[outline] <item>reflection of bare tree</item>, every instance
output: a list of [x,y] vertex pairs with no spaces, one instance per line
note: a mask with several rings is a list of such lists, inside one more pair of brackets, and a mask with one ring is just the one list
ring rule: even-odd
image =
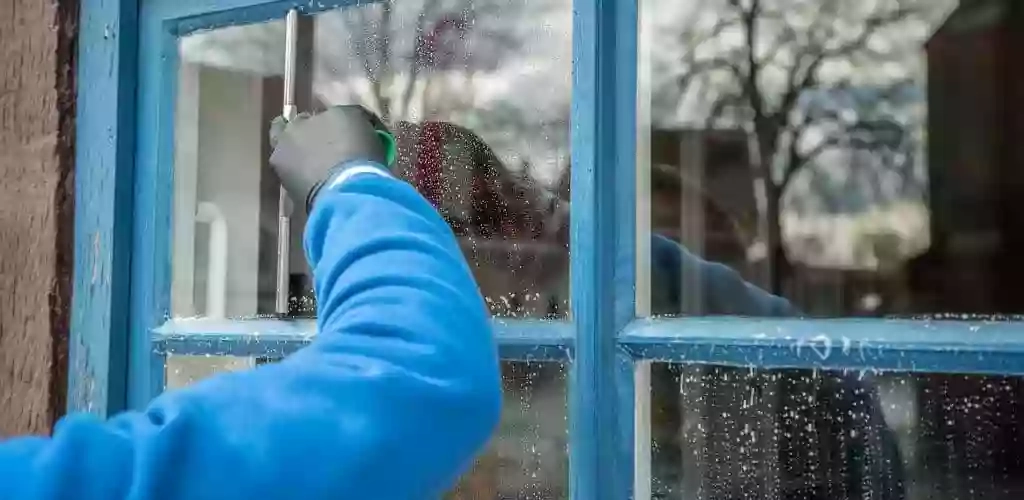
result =
[[[782,244],[780,215],[784,194],[797,174],[827,152],[837,150],[868,152],[890,166],[901,168],[912,161],[905,125],[892,117],[893,102],[913,85],[906,70],[913,55],[895,41],[913,39],[926,15],[922,0],[882,0],[867,2],[844,0],[704,0],[683,33],[683,72],[677,81],[683,97],[695,93],[711,104],[705,113],[708,128],[725,124],[744,127],[750,133],[754,178],[763,197],[762,234],[769,251],[769,288],[780,293],[789,264]],[[903,67],[899,74],[881,76],[889,66]],[[858,71],[878,77],[858,80]]]
[[[348,19],[351,32],[364,32],[364,37],[358,38],[353,46],[356,56],[361,60],[365,75],[371,86],[371,101],[369,105],[378,111],[386,121],[390,121],[396,111],[408,115],[413,93],[426,66],[431,63],[436,63],[437,42],[443,39],[448,30],[455,30],[462,39],[467,25],[455,16],[438,19],[440,0],[427,0],[418,14],[411,34],[414,38],[412,50],[405,58],[409,67],[397,67],[391,41],[396,34],[393,19],[394,4],[390,1],[382,2],[377,10],[359,9]],[[384,90],[396,84],[401,84],[401,89],[396,95],[390,95]],[[405,78],[398,82],[399,72],[405,72]],[[428,18],[433,26],[427,34]]]
[[[495,2],[475,0],[424,0],[418,5],[404,2],[400,4],[388,1],[340,12],[335,24],[348,34],[347,44],[370,88],[368,106],[375,109],[387,122],[412,118],[412,109],[417,98],[430,101],[421,104],[440,108],[461,107],[451,101],[453,97],[451,92],[429,92],[433,76],[458,74],[470,83],[477,72],[493,70],[521,47],[522,41],[518,33],[523,2]],[[320,58],[321,67],[330,74],[344,74],[347,69],[340,66],[347,58],[329,56]],[[460,99],[472,103],[473,84],[461,89]]]

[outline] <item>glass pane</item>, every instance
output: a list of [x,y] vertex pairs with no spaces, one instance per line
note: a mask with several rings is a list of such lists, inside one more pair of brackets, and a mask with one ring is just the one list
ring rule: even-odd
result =
[[1010,500],[1024,496],[1024,414],[1021,378],[936,374],[883,374],[793,370],[758,370],[734,367],[656,364],[652,391],[653,487],[656,498],[683,498],[696,500],[769,499],[831,500],[864,499],[943,500],[947,499]]
[[568,482],[567,376],[568,367],[559,363],[507,362],[503,362],[504,402],[502,422],[486,453],[477,460],[470,474],[463,478],[446,500],[520,499],[525,500],[563,500],[569,497]]
[[[445,500],[530,499],[560,500],[568,498],[568,477],[566,389],[567,366],[557,363],[517,362],[507,361],[503,363],[504,401],[502,421],[487,450],[478,459],[471,470],[447,496]],[[168,356],[166,378],[168,389],[182,387],[221,371],[246,369],[254,365],[254,360],[245,358],[198,356]]]
[[[189,36],[181,39],[175,126],[171,309],[174,316],[242,317],[274,313],[278,181],[265,160],[269,157],[268,120],[281,113],[283,95],[279,85],[284,63],[284,25],[279,22],[228,28]],[[248,39],[259,39],[260,44],[248,44]]]
[[[568,148],[571,83],[571,2],[567,0],[461,0],[454,2],[428,0],[355,6],[301,19],[298,40],[297,104],[302,112],[334,105],[359,103],[379,113],[397,135],[399,150],[395,170],[437,206],[457,234],[493,313],[504,316],[564,318],[568,313]],[[174,270],[174,315],[212,315],[208,301],[226,294],[226,317],[273,313],[276,277],[278,186],[265,161],[269,152],[264,133],[270,119],[281,112],[284,31],[281,22],[200,32],[183,39],[177,132],[175,233]],[[305,215],[299,210],[291,212],[290,314],[308,316],[316,311],[300,240]],[[230,258],[222,281],[216,281],[209,262],[215,249],[208,242],[213,224],[192,221],[195,210],[204,221],[204,211],[224,214]],[[209,281],[226,283],[225,294],[207,293]]]
[[168,355],[165,370],[165,384],[167,389],[171,390],[185,387],[214,374],[227,371],[240,371],[252,368],[257,364],[254,359],[229,356],[194,356]]
[[[1015,202],[1024,196],[1022,170],[1024,122],[1023,79],[1012,67],[1024,54],[1015,38],[1003,35],[1024,29],[1019,2],[936,0],[723,0],[672,2],[642,1],[639,171],[645,183],[639,211],[650,220],[651,239],[640,242],[644,256],[650,249],[651,309],[655,314],[702,315],[914,316],[1024,313],[1024,294],[1019,293],[1024,267],[1016,264],[1024,248],[1024,215]],[[788,299],[789,305],[767,299],[766,292]],[[742,279],[760,290],[743,290]],[[725,266],[700,265],[699,258]]]

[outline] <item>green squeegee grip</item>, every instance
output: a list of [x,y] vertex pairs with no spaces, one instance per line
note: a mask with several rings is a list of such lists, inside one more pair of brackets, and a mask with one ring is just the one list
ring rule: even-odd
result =
[[397,156],[397,146],[395,138],[391,133],[383,130],[375,130],[385,149],[385,155],[386,167],[391,167],[393,166]]

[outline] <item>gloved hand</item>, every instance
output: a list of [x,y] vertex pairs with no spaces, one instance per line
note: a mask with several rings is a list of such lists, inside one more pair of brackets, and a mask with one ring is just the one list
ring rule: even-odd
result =
[[312,115],[304,113],[297,116],[289,122],[280,116],[272,122],[270,132],[270,143],[273,150],[270,162],[285,188],[296,203],[304,203],[307,212],[311,209],[317,193],[326,181],[354,160],[372,161],[386,167],[393,161],[394,143],[389,131],[379,118],[361,106],[354,105],[332,107],[318,114]]

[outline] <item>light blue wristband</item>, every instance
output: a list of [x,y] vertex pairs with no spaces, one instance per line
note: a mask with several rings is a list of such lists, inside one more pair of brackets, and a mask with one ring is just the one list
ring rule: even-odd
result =
[[334,191],[338,190],[344,183],[358,176],[365,175],[375,175],[388,178],[393,178],[392,173],[381,165],[375,162],[359,160],[344,163],[335,168],[336,173],[332,175],[324,185],[325,188]]

